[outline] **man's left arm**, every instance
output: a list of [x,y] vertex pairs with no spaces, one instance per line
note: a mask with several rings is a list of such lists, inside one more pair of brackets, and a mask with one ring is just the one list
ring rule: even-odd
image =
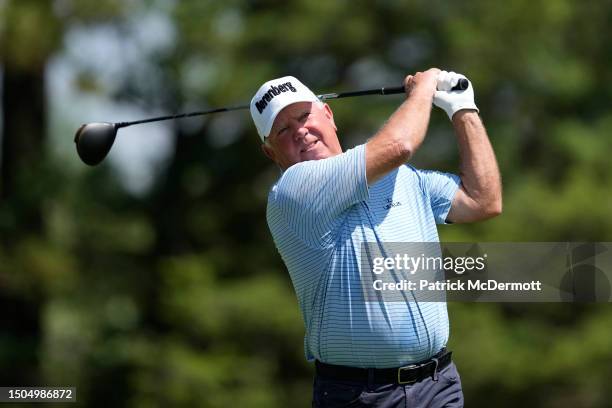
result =
[[454,196],[447,220],[454,223],[464,223],[482,220],[499,215],[502,210],[502,194],[500,174],[495,155],[484,126],[476,110],[460,110],[452,115],[452,121],[458,141],[461,164],[460,172],[461,186]]

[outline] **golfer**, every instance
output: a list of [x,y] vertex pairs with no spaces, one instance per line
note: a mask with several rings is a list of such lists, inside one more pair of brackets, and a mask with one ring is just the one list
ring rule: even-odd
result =
[[[304,344],[306,359],[315,362],[316,373],[313,394],[313,407],[462,407],[463,397],[459,375],[446,346],[450,334],[446,302],[403,302],[365,301],[361,285],[360,247],[362,243],[409,242],[439,242],[436,224],[472,222],[499,215],[502,207],[500,176],[494,153],[476,107],[472,85],[462,91],[449,91],[462,75],[433,68],[405,77],[406,98],[377,133],[365,143],[343,152],[332,110],[295,77],[274,79],[263,84],[251,101],[251,114],[262,142],[263,153],[280,167],[282,174],[269,193],[267,219],[275,244],[290,274],[306,328]],[[444,110],[451,120],[458,142],[461,161],[460,176],[434,171],[420,170],[406,164],[419,148],[426,134],[433,103]],[[448,90],[437,90],[437,84]]]

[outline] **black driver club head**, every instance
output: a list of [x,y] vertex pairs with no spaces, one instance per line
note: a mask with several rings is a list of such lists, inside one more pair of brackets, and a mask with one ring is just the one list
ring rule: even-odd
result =
[[106,157],[112,146],[115,140],[118,128],[114,123],[101,122],[82,124],[77,131],[74,140],[76,144],[78,154],[82,161],[88,165],[93,166],[98,164]]

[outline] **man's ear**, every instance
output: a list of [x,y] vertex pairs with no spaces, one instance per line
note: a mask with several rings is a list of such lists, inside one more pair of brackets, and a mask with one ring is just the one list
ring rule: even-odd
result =
[[333,113],[331,109],[327,103],[324,103],[324,111],[326,116],[331,122],[334,127],[334,128],[337,132],[337,127],[334,120],[333,115]]
[[271,160],[275,162],[275,153],[273,149],[264,142],[261,146],[261,148],[264,154]]

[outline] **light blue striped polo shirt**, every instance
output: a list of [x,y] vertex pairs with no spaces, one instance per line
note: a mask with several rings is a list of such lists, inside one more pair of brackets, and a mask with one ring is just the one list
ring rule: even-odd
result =
[[427,359],[447,344],[449,327],[446,302],[403,302],[365,301],[360,280],[360,252],[362,243],[409,242],[439,242],[436,223],[444,223],[460,181],[458,176],[439,172],[418,170],[408,165],[403,165],[368,187],[366,178],[365,145],[361,145],[328,159],[301,162],[287,169],[270,191],[267,210],[267,221],[276,246],[290,274],[306,328],[304,347],[307,360],[317,359],[330,364],[379,368],[396,367]]

